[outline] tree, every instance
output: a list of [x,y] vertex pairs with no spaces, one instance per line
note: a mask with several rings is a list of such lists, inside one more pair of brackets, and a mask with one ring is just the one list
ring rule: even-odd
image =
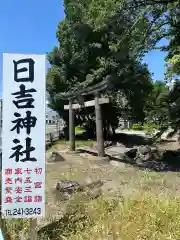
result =
[[[58,25],[57,37],[59,41],[59,47],[54,48],[52,52],[48,54],[48,59],[51,65],[47,75],[47,88],[50,98],[50,105],[61,114],[66,121],[68,116],[63,110],[64,103],[61,98],[61,93],[81,89],[95,84],[110,76],[111,78],[112,88],[108,95],[119,90],[123,92],[128,100],[132,114],[132,117],[136,120],[143,121],[144,115],[143,111],[146,100],[151,87],[151,78],[146,65],[141,63],[141,59],[144,53],[149,49],[149,45],[153,45],[154,41],[154,36],[151,38],[146,37],[147,33],[147,27],[149,30],[151,24],[149,18],[145,13],[144,8],[134,9],[129,9],[128,4],[124,1],[107,1],[105,5],[103,0],[95,1],[87,1],[83,0],[75,1],[66,0],[64,3],[66,16],[64,20]],[[109,111],[114,112],[117,120],[117,107],[113,99]],[[112,120],[103,111],[104,119]],[[99,14],[95,14],[94,10],[98,7]],[[88,109],[88,115],[92,114],[91,109]]]
[[[167,67],[166,75],[166,79],[167,81],[171,81],[174,79],[179,78],[180,68],[180,21],[179,14],[180,4],[180,0],[176,0],[172,1],[168,0],[149,0],[145,1],[141,0],[143,1],[137,1],[137,2],[142,4],[151,6],[152,4],[156,3],[156,8],[150,7],[149,10],[149,14],[155,16],[157,11],[159,12],[157,15],[156,21],[154,23],[154,27],[152,27],[152,31],[149,33],[155,36],[156,34],[156,37],[154,37],[154,44],[151,49],[156,48],[154,49],[159,49],[163,51],[166,51],[168,54],[165,60],[166,60],[166,69]],[[168,45],[164,46],[156,47],[156,45],[162,38],[166,38],[168,41]]]
[[167,126],[170,120],[169,111],[169,89],[167,85],[164,82],[160,81],[154,81],[153,84],[152,90],[149,95],[145,110],[146,116],[146,121],[149,123],[154,123],[162,127]]
[[[150,16],[154,16],[158,17],[153,22],[151,29],[152,31],[147,32],[153,37],[148,36],[148,38],[153,38],[154,40],[153,44],[150,46],[150,50],[154,48],[155,49],[159,49],[167,52],[166,63],[166,81],[170,82],[175,81],[173,88],[169,92],[165,84],[160,84],[156,82],[151,93],[148,107],[146,111],[147,118],[154,122],[153,115],[158,123],[167,125],[167,123],[171,124],[175,129],[179,128],[180,121],[179,120],[179,111],[180,107],[179,102],[179,86],[180,62],[180,20],[179,16],[180,2],[179,0],[172,0],[174,1],[166,0],[138,0],[132,2],[136,2],[136,7],[142,6],[142,5],[151,7],[148,9],[148,13]],[[157,47],[156,45],[162,38],[166,38],[168,41],[168,45],[164,46]],[[156,8],[152,7],[155,3]],[[153,97],[154,93],[156,97]]]
[[180,71],[180,22],[179,13],[180,5],[180,1],[177,1],[177,3],[174,8],[169,10],[169,17],[170,21],[168,33],[169,35],[169,44],[167,50],[168,50],[168,54],[166,58],[166,63],[167,67],[166,78],[167,80],[171,81],[174,79],[179,79]]
[[173,85],[170,91],[169,96],[169,107],[170,105],[169,111],[171,126],[176,130],[180,128],[180,96],[179,91],[180,93],[180,82],[177,80],[176,80]]

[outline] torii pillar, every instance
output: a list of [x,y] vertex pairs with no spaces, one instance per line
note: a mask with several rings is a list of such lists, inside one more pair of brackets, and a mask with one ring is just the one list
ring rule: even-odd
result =
[[69,99],[69,135],[70,149],[71,151],[75,151],[75,125],[74,118],[73,103],[73,99]]
[[[98,156],[104,157],[103,156],[105,155],[104,146],[103,127],[102,115],[101,110],[101,105],[104,104],[109,103],[109,99],[107,98],[99,98],[99,94],[98,92],[94,94],[95,99],[90,101],[84,102],[84,107],[86,107],[95,106],[96,124],[96,134],[97,140]],[[75,134],[74,109],[78,109],[81,108],[81,105],[77,104],[73,104],[73,99],[69,99],[69,105],[65,105],[64,108],[69,110],[69,135],[70,149],[71,151],[75,151]]]
[[102,114],[101,110],[101,106],[99,102],[99,93],[95,93],[95,108],[96,124],[96,134],[97,142],[98,154],[99,156],[104,157],[105,153],[104,148],[104,144],[103,129]]

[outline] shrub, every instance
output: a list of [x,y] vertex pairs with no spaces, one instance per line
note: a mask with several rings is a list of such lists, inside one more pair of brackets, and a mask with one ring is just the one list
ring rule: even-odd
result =
[[133,130],[143,130],[143,125],[139,123],[135,123],[137,124],[133,124],[131,128]]
[[149,123],[145,123],[144,125],[143,123],[143,130],[147,131],[148,132],[152,132],[160,127],[156,126],[158,125],[151,123],[153,124]]
[[159,126],[155,124],[151,123],[139,124],[141,123],[135,123],[137,124],[133,124],[131,129],[134,130],[138,130],[143,131],[143,130],[148,132],[152,132],[157,129],[159,129]]
[[78,136],[78,133],[80,135],[84,133],[85,131],[85,129],[84,128],[80,126],[76,126],[75,128],[75,132]]

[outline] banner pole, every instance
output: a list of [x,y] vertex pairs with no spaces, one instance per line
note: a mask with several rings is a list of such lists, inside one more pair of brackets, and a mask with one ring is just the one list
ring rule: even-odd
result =
[[31,218],[30,221],[30,240],[37,240],[37,218]]

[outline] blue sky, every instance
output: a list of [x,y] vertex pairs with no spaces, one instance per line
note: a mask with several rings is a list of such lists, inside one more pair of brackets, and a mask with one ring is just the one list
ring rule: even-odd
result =
[[[0,39],[0,96],[2,89],[2,55],[4,52],[15,53],[32,53],[36,54],[41,53],[45,53],[51,50],[53,46],[57,45],[56,35],[56,31],[58,22],[63,19],[64,15],[63,6],[63,0],[2,0],[0,4],[0,32],[1,30]],[[148,63],[150,71],[154,74],[153,78],[159,80],[163,80],[164,70],[164,61],[163,61],[165,54],[158,51],[152,51],[146,56],[144,61]]]

